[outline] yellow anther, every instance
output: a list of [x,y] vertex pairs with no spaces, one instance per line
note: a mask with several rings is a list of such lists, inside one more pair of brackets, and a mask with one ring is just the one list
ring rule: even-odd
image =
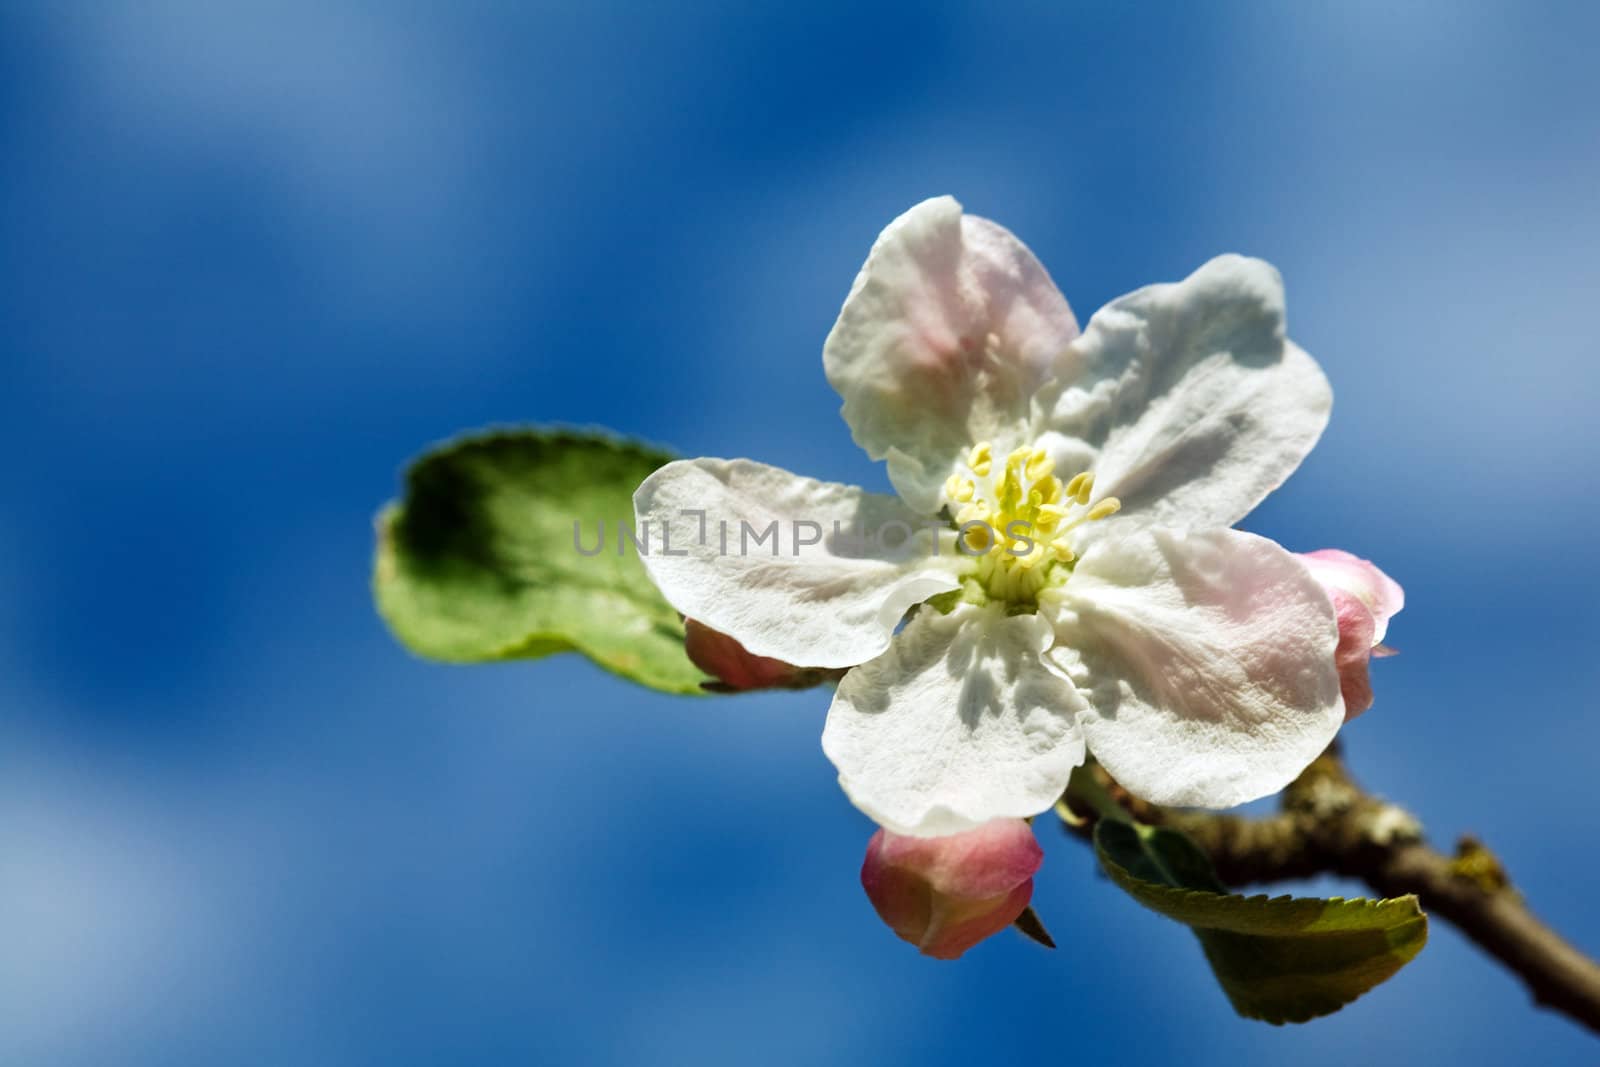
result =
[[956,514],[956,521],[958,525],[963,525],[969,522],[987,520],[990,514],[989,506],[983,500],[973,500],[962,507]]
[[1094,521],[1106,518],[1118,512],[1121,507],[1120,501],[1115,497],[1108,497],[1096,504],[1087,515],[1087,521]]
[[1047,546],[1036,541],[1033,546],[1023,555],[1013,557],[1016,561],[1017,565],[1025,569],[1033,567],[1042,561],[1048,551]]
[[1066,496],[1077,500],[1080,504],[1087,503],[1086,495],[1092,487],[1093,477],[1089,472],[1082,472],[1073,477],[1067,485],[1065,491]]
[[981,477],[986,477],[990,473],[992,462],[992,444],[986,441],[976,444],[972,449],[968,458],[968,465],[974,473]]
[[998,457],[991,441],[975,443],[966,456],[967,465],[944,481],[945,497],[952,509],[962,552],[974,558],[975,577],[989,596],[1015,605],[1029,605],[1052,580],[1052,567],[1074,564],[1078,556],[1066,542],[1071,531],[1088,522],[1116,513],[1121,504],[1111,497],[1091,506],[1095,478],[1086,471],[1065,482],[1056,476],[1054,459],[1043,447],[1018,447]]

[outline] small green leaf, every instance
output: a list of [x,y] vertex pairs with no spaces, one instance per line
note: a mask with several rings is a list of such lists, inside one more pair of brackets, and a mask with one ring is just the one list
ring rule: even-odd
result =
[[1095,829],[1096,853],[1112,880],[1144,906],[1193,928],[1223,989],[1240,1015],[1273,1023],[1301,1022],[1333,1013],[1393,975],[1424,947],[1428,923],[1414,895],[1380,901],[1230,895],[1217,879],[1206,856],[1188,837],[1176,831],[1102,818]]
[[[423,456],[407,470],[405,500],[389,505],[378,517],[373,587],[378,610],[399,640],[415,653],[429,658],[462,663],[537,657],[568,650],[579,651],[604,668],[651,688],[676,693],[698,693],[705,676],[684,655],[682,621],[649,580],[632,544],[620,535],[618,523],[633,530],[632,494],[642,480],[673,457],[607,436],[569,432],[499,431],[453,441]],[[604,523],[604,548],[592,556],[575,548],[575,522],[585,551],[594,547],[598,523]]]

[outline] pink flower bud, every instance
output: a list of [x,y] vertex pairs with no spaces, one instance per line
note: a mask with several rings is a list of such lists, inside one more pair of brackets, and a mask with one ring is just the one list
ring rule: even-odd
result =
[[789,686],[797,683],[802,675],[801,669],[779,660],[751,654],[735,639],[710,628],[693,619],[685,619],[685,650],[690,660],[703,671],[720,681],[719,689],[746,690]]
[[924,954],[943,959],[956,959],[977,943],[1011,925],[1030,903],[1034,876],[1044,857],[1027,821],[1003,817],[966,832],[940,837],[901,836],[880,828],[869,842],[861,875],[862,884],[879,916],[903,939],[917,946]]
[[1326,549],[1298,555],[1330,596],[1337,616],[1339,639],[1335,654],[1348,721],[1369,708],[1374,703],[1369,674],[1370,657],[1391,655],[1395,652],[1382,644],[1390,617],[1399,612],[1404,604],[1403,589],[1372,563],[1340,550]]

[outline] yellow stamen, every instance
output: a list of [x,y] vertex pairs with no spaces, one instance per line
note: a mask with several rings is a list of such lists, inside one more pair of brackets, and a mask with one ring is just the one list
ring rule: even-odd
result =
[[1110,516],[1118,512],[1121,507],[1119,499],[1115,497],[1108,497],[1096,504],[1087,515],[1086,521],[1096,521]]
[[1018,497],[1021,497],[1022,487],[1026,477],[1024,469],[1031,454],[1031,450],[1024,448],[1019,448],[1014,450],[1007,456],[1002,491],[1004,493],[1004,486],[1011,486]]
[[1065,491],[1066,496],[1077,500],[1080,504],[1087,503],[1085,496],[1093,481],[1092,475],[1088,472],[1082,472],[1073,477],[1067,485]]
[[955,518],[958,525],[963,525],[969,522],[978,521],[986,521],[991,513],[988,504],[981,500],[974,500],[964,505],[957,513]]
[[990,597],[1016,605],[1034,604],[1039,594],[1062,576],[1051,577],[1057,564],[1072,565],[1079,557],[1066,541],[1077,526],[1114,514],[1121,505],[1112,497],[1091,505],[1095,478],[1087,470],[1066,481],[1056,477],[1054,457],[1042,447],[1018,447],[997,458],[992,441],[976,443],[966,455],[967,469],[951,475],[944,484],[945,499],[953,512],[962,551],[974,560],[974,577]]
[[986,441],[976,444],[972,449],[968,458],[968,465],[978,477],[987,477],[990,473],[992,461],[992,444]]
[[1041,563],[1050,551],[1050,546],[1041,541],[1036,541],[1033,547],[1023,559],[1025,565],[1031,567]]

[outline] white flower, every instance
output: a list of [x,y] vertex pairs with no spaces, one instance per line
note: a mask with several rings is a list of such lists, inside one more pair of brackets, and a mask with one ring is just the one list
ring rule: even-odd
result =
[[[808,667],[845,668],[822,740],[853,803],[892,832],[927,836],[961,832],[999,817],[1028,817],[1050,808],[1088,749],[1131,791],[1154,802],[1224,808],[1279,790],[1325,747],[1343,721],[1332,606],[1303,563],[1268,539],[1229,529],[1296,468],[1322,432],[1332,399],[1317,363],[1285,338],[1281,279],[1268,263],[1229,255],[1210,261],[1183,282],[1147,287],[1110,303],[1080,333],[1069,306],[1030,251],[1008,231],[944,198],[925,201],[894,221],[877,240],[824,347],[824,365],[856,442],[887,466],[899,499],[809,479],[747,460],[701,459],[671,463],[646,480],[634,497],[639,522],[672,523],[672,555],[645,556],[651,576],[678,611],[738,640],[750,653]],[[794,541],[753,546],[739,522],[760,534],[775,519]],[[900,549],[888,553],[843,531],[888,529]]]

